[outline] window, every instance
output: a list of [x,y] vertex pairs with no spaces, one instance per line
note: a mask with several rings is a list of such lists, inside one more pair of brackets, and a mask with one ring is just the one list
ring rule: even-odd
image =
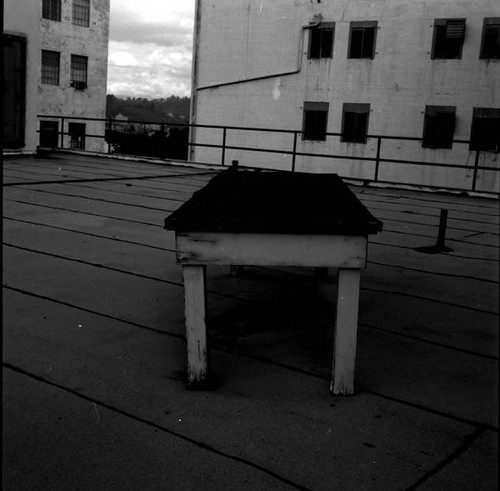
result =
[[377,23],[376,21],[367,21],[363,22],[350,22],[350,33],[348,53],[348,58],[374,58]]
[[304,102],[303,127],[303,140],[315,140],[322,141],[326,140],[327,127],[329,103],[317,102]]
[[480,150],[485,151],[500,152],[500,108],[474,108],[471,132],[470,150]]
[[59,85],[60,53],[54,51],[42,50],[42,63],[41,82],[42,84]]
[[59,135],[58,134],[58,121],[40,121],[40,135],[39,144],[41,147],[52,148],[57,148],[58,146]]
[[353,143],[366,143],[370,105],[371,104],[362,104],[344,103],[343,106],[342,131],[341,141]]
[[324,23],[310,30],[308,58],[310,59],[331,58],[333,53],[334,23]]
[[465,34],[466,19],[436,19],[434,23],[434,35],[431,59],[457,59],[461,58]]
[[495,18],[484,18],[482,40],[480,54],[480,59],[500,59],[500,17]]
[[61,21],[61,0],[43,0],[42,9],[42,17],[46,19],[57,21]]
[[71,65],[70,82],[71,86],[81,90],[85,89],[87,86],[87,74],[88,58],[84,56],[75,55],[71,55]]
[[81,123],[68,123],[68,132],[70,140],[70,149],[85,149],[85,141],[86,125]]
[[425,148],[452,148],[455,125],[455,107],[451,106],[426,106],[425,112],[422,145]]
[[90,0],[73,0],[72,19],[72,24],[85,27],[89,27],[90,15]]

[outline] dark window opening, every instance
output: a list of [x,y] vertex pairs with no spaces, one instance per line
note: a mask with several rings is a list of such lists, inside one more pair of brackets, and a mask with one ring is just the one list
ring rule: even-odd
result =
[[85,149],[85,141],[86,125],[81,123],[69,123],[68,128],[68,132],[70,140],[70,149]]
[[309,47],[308,57],[310,59],[331,58],[333,53],[334,24],[320,24],[319,26],[310,30]]
[[455,107],[451,106],[426,106],[424,121],[423,137],[422,142],[422,147],[427,148],[436,148],[451,149],[453,144],[453,139],[455,128]]
[[87,86],[88,62],[88,58],[84,56],[75,55],[71,55],[70,85],[77,89],[84,90]]
[[480,58],[483,59],[500,59],[500,18],[484,18],[482,41],[481,45]]
[[305,102],[304,106],[303,123],[303,140],[309,140],[322,141],[326,140],[327,127],[329,103],[315,102]]
[[57,148],[59,140],[59,126],[57,121],[40,121],[40,129],[39,144],[41,147],[52,148]]
[[500,151],[500,109],[492,108],[473,108],[473,117],[471,131],[470,150],[474,150],[489,151],[499,153]]
[[60,61],[60,53],[54,51],[42,50],[42,62],[41,83],[44,84],[55,85],[59,85]]
[[90,0],[73,0],[72,19],[72,24],[85,27],[89,27],[90,15]]
[[434,25],[434,37],[432,53],[432,59],[460,59],[462,55],[462,51],[465,35],[466,19],[436,19]]
[[377,21],[369,21],[365,22],[351,22],[350,27],[350,33],[348,54],[348,58],[353,58],[357,59],[366,58],[374,58],[375,52],[375,44],[377,24]]
[[360,143],[366,143],[368,128],[369,113],[370,109],[370,104],[362,104],[344,103],[343,108],[342,131],[341,142]]
[[61,0],[43,0],[42,9],[42,17],[46,19],[57,21],[61,21]]

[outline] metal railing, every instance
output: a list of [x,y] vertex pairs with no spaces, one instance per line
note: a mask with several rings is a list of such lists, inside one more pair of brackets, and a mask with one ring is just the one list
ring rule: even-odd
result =
[[[389,158],[383,155],[383,142],[392,141],[423,142],[421,137],[392,136],[372,134],[366,137],[367,142],[375,140],[376,144],[375,156],[359,156],[331,153],[303,152],[298,149],[299,138],[303,135],[304,131],[282,129],[199,124],[171,122],[118,120],[110,118],[90,118],[82,117],[38,115],[39,120],[56,120],[60,122],[57,133],[57,145],[52,148],[66,149],[64,136],[72,137],[76,135],[64,130],[65,123],[71,121],[99,122],[104,123],[104,130],[102,134],[85,133],[86,138],[104,139],[107,143],[107,154],[116,152],[116,146],[112,139],[118,134],[124,135],[129,139],[142,133],[132,133],[121,131],[125,127],[133,125],[136,129],[142,125],[145,133],[147,128],[157,134],[168,134],[172,128],[190,130],[201,128],[220,131],[220,138],[218,142],[210,143],[197,143],[189,142],[185,132],[185,158],[173,157],[177,160],[188,160],[188,148],[200,147],[220,149],[220,161],[208,164],[225,167],[228,150],[287,155],[290,159],[288,168],[269,167],[274,170],[283,170],[296,171],[297,157],[312,157],[316,158],[350,160],[374,164],[373,176],[369,178],[358,178],[358,180],[373,182],[424,186],[430,188],[448,189],[462,191],[476,191],[479,171],[493,171],[498,178],[500,170],[500,166],[491,166],[479,165],[481,154],[498,154],[499,148],[495,151],[476,149],[471,149],[471,140],[452,140],[452,144],[469,145],[468,152],[474,155],[472,166],[452,163]],[[420,183],[410,183],[379,180],[380,166],[385,163],[403,165],[466,170],[472,172],[471,188],[463,188],[427,185]],[[259,132],[279,134],[287,134],[293,136],[290,148],[278,149],[232,145],[228,144],[228,134],[232,131]],[[342,133],[326,132],[325,139],[332,137],[342,139]],[[132,153],[138,155],[156,156],[168,159],[173,159],[168,155],[158,155],[147,153]],[[496,191],[486,191],[492,194],[500,194]],[[342,176],[350,178],[356,180],[355,176]],[[244,165],[244,167],[252,168],[254,166]]]

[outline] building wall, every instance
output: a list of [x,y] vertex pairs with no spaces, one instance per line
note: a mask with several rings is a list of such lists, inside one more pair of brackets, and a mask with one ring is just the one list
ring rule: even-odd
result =
[[[105,118],[106,104],[107,70],[109,31],[110,0],[90,0],[90,17],[89,28],[72,24],[72,0],[62,0],[61,22],[41,18],[40,13],[41,49],[60,52],[60,71],[59,86],[40,83],[39,88],[40,114],[51,116],[65,116],[93,118]],[[83,90],[78,90],[70,86],[71,54],[88,57],[87,89]],[[81,123],[86,123],[86,134],[104,135],[104,123],[79,120],[65,120],[64,132],[68,132],[68,122]],[[86,137],[85,150],[96,151],[104,151],[106,147],[104,139]],[[64,136],[64,146],[68,149],[69,141],[69,136]],[[39,72],[37,80],[41,80]],[[51,118],[42,118],[47,121]]]
[[[479,60],[479,55],[484,17],[500,17],[499,0],[338,0],[334,1],[306,0],[205,0],[197,2],[198,16],[195,44],[193,79],[193,123],[301,130],[304,101],[329,102],[328,132],[341,132],[343,103],[370,103],[368,134],[422,138],[425,105],[456,106],[456,125],[454,139],[469,140],[473,107],[500,107],[500,60]],[[475,156],[467,144],[454,143],[451,150],[422,148],[420,142],[390,141],[382,142],[382,154],[385,158],[465,165],[468,170],[382,163],[378,179],[424,185],[464,188],[470,187]],[[465,40],[461,59],[445,60],[430,59],[435,20],[439,18],[467,18]],[[296,171],[335,172],[345,176],[367,179],[374,178],[374,163],[355,160],[296,157]],[[376,157],[377,139],[369,139],[366,144],[341,143],[339,137],[329,137],[326,142],[297,140],[297,151],[308,153],[330,153],[353,157]],[[347,59],[350,21],[375,21],[378,25],[374,59]],[[302,29],[321,13],[323,22],[335,22],[334,51],[331,59],[309,60],[307,56],[309,29]],[[228,130],[226,143],[230,145],[293,150],[293,135]],[[242,164],[283,168],[291,168],[291,157],[287,155],[227,150],[225,160],[238,159]],[[477,190],[499,191],[498,172],[482,171],[478,173]],[[222,131],[197,128],[192,137],[196,143],[222,142]],[[220,150],[197,147],[194,151],[195,161],[218,163],[221,158]],[[480,154],[480,165],[499,168],[499,154],[484,152]]]
[[24,146],[20,149],[25,152],[35,152],[38,141],[36,116],[38,108],[38,79],[40,68],[40,40],[39,29],[40,7],[38,3],[31,0],[5,0],[4,7],[4,33],[26,38],[26,75],[25,82],[26,84]]

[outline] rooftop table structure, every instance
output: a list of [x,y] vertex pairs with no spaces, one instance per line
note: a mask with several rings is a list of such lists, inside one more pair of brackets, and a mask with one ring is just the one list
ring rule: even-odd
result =
[[206,295],[206,265],[298,266],[322,268],[338,267],[338,287],[332,370],[330,390],[334,395],[346,395],[354,393],[354,377],[360,281],[360,270],[366,266],[368,235],[382,231],[382,222],[375,218],[356,197],[337,174],[315,174],[260,171],[239,171],[235,166],[218,175],[165,220],[165,228],[176,232],[177,262],[183,265],[187,348],[188,382],[190,388],[204,387],[208,379],[208,367],[206,321],[207,304]]

